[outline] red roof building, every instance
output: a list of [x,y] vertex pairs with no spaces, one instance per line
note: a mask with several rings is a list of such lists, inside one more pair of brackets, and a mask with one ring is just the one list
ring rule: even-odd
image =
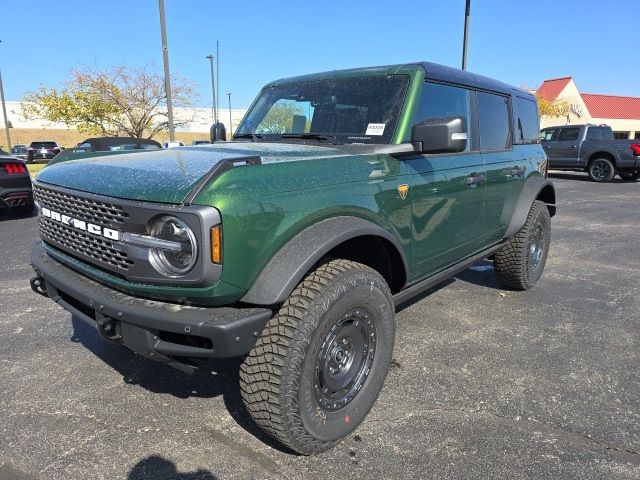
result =
[[571,112],[567,118],[543,118],[541,124],[547,126],[570,123],[600,123],[610,125],[614,131],[616,138],[640,138],[640,97],[635,97],[584,93],[580,93],[571,77],[562,77],[544,81],[537,91],[539,95],[550,101],[561,100],[567,102],[571,105]]

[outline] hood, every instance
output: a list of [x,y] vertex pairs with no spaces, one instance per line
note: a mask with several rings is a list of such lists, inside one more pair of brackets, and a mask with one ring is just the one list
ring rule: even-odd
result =
[[223,160],[248,156],[261,156],[263,164],[286,161],[303,160],[345,155],[345,153],[335,148],[300,144],[272,143],[229,142],[215,144],[140,152],[74,160],[48,166],[38,174],[37,181],[77,190],[119,198],[176,204],[182,203],[189,193],[206,174],[216,165]]

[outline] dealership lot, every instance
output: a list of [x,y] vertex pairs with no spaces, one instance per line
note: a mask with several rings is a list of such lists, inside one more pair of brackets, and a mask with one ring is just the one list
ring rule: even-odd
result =
[[496,282],[489,262],[474,267],[402,309],[397,316],[397,336],[393,365],[376,406],[356,433],[330,452],[310,459],[282,452],[265,441],[243,411],[237,387],[237,360],[207,363],[193,378],[102,341],[97,333],[48,300],[31,293],[27,280],[33,275],[28,263],[29,250],[37,237],[37,219],[0,215],[0,463],[0,479],[169,478],[198,479],[229,478],[593,478],[640,479],[640,231],[640,184],[625,183],[595,184],[583,174],[554,174],[558,196],[558,214],[553,220],[553,240],[546,271],[538,286],[527,292],[503,291]]

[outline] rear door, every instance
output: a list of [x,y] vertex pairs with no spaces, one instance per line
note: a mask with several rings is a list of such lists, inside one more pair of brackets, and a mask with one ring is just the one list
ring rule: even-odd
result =
[[474,121],[471,106],[471,92],[465,87],[425,82],[414,124],[429,118],[460,116],[467,119],[467,145],[465,151],[458,153],[416,155],[404,159],[411,179],[412,222],[411,277],[416,279],[442,269],[481,249],[484,237],[484,208],[485,172],[482,157],[474,148],[472,125]]
[[503,211],[506,203],[512,204],[522,188],[522,183],[527,174],[528,162],[526,158],[514,150],[513,146],[512,109],[510,96],[487,92],[477,92],[477,99],[480,148],[487,172],[485,227],[490,235],[493,244],[501,238],[507,227],[506,222],[510,216],[505,215]]

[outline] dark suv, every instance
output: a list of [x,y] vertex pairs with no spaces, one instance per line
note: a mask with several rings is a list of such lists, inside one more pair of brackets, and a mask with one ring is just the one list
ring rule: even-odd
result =
[[48,160],[54,158],[61,151],[61,147],[54,141],[37,141],[35,142],[31,142],[30,146],[27,149],[27,162],[30,163],[34,162],[37,160]]

